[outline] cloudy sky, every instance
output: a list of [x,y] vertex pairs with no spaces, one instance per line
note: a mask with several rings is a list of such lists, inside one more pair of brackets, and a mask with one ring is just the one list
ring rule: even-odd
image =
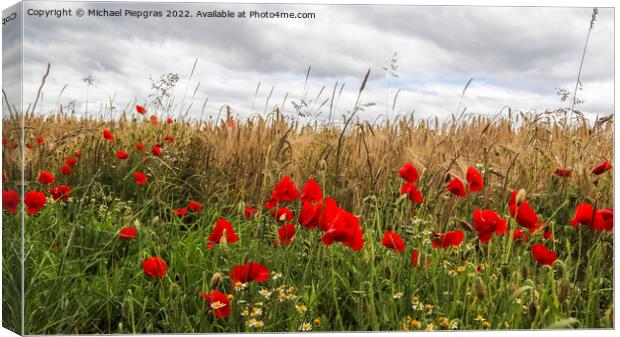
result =
[[[205,116],[215,116],[222,105],[229,104],[237,117],[264,113],[269,93],[274,88],[266,110],[282,105],[285,95],[284,113],[296,114],[292,103],[305,98],[322,119],[329,116],[329,104],[317,109],[331,95],[335,84],[344,85],[334,116],[352,110],[363,75],[371,68],[367,89],[362,96],[363,103],[375,103],[360,114],[368,120],[414,111],[419,117],[448,116],[456,111],[463,88],[469,79],[474,78],[464,97],[463,106],[471,113],[494,114],[506,105],[518,110],[542,110],[564,106],[554,88],[573,90],[592,8],[383,6],[361,6],[222,4],[92,3],[87,6],[74,3],[56,4],[29,2],[25,9],[82,8],[152,10],[187,9],[193,15],[199,10],[312,12],[315,19],[253,19],[104,17],[24,18],[24,98],[32,102],[48,61],[52,65],[40,112],[45,113],[53,109],[57,101],[65,105],[74,99],[79,113],[85,110],[87,85],[81,80],[91,74],[96,82],[89,89],[89,112],[96,112],[113,97],[117,112],[136,103],[150,105],[151,79],[166,73],[176,73],[181,77],[174,92],[180,104],[186,91],[185,108],[191,103],[190,115],[199,117],[206,98]],[[613,113],[613,26],[613,9],[601,9],[591,36],[582,74],[583,89],[577,95],[586,102],[576,108],[592,116]],[[383,67],[388,65],[397,52],[397,76],[389,81]],[[311,69],[308,84],[304,92],[304,81],[309,65]],[[197,64],[193,78],[188,78],[195,59]],[[392,104],[398,88],[400,92],[393,111]],[[194,99],[191,94],[199,83]]]

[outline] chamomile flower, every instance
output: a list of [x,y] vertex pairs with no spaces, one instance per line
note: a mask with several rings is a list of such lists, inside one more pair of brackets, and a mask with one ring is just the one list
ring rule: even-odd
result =
[[393,295],[393,299],[400,299],[404,294],[403,292],[399,291],[395,292]]
[[272,294],[272,291],[271,291],[267,289],[261,289],[260,291],[259,289],[259,294],[267,299],[269,299]]
[[246,321],[246,326],[251,327],[260,328],[264,326],[264,322],[259,320],[253,319],[249,319],[251,320]]
[[299,328],[300,331],[307,332],[312,331],[312,324],[310,323],[305,322],[301,324]]
[[272,280],[276,280],[282,277],[282,273],[278,272],[272,272]]

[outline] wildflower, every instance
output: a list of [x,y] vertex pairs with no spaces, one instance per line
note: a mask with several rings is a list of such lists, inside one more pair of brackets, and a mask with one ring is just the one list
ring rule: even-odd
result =
[[42,144],[45,143],[45,139],[43,137],[40,137],[36,138],[36,140],[38,144]]
[[130,226],[126,226],[121,229],[119,233],[119,239],[122,240],[134,239],[138,236],[138,232],[135,228]]
[[399,175],[409,184],[413,184],[417,181],[419,177],[419,173],[416,167],[414,166],[410,163],[405,163],[398,171]]
[[136,149],[139,151],[143,151],[144,149],[144,144],[140,142],[137,142],[136,145]]
[[264,326],[264,322],[255,319],[251,319],[247,321],[246,324],[248,327],[252,327],[259,328]]
[[304,201],[301,209],[299,215],[299,223],[304,227],[308,229],[314,228],[319,226],[319,223],[321,215],[321,211],[323,204],[320,202],[316,204],[316,205],[310,202]]
[[187,208],[182,208],[173,210],[174,215],[179,217],[184,216],[187,214]]
[[416,186],[410,183],[405,183],[401,188],[400,193],[403,194],[408,194],[409,199],[414,203],[418,204],[422,204],[424,200],[424,198],[422,194]]
[[243,290],[243,289],[247,288],[248,284],[247,282],[243,283],[245,282],[236,281],[235,283],[234,281],[234,289],[237,291]]
[[276,280],[282,277],[282,273],[278,272],[272,272],[272,280]]
[[152,256],[142,262],[142,267],[144,271],[149,277],[154,278],[160,278],[165,276],[167,271],[167,266],[166,261],[161,258],[156,256]]
[[310,323],[305,322],[301,324],[299,328],[300,331],[307,332],[312,331],[312,324]]
[[135,183],[139,185],[142,185],[148,182],[148,180],[146,176],[141,172],[139,171],[135,171],[137,172],[134,172]]
[[[77,163],[77,159],[73,157],[69,157],[65,159],[65,164],[72,168],[72,169],[75,168],[75,167]],[[78,153],[79,155],[79,151],[75,153]],[[78,155],[77,157],[79,157]]]
[[392,232],[392,231],[387,230],[384,232],[384,236],[382,240],[382,245],[396,252],[400,253],[404,251],[405,245],[402,239],[396,232]]
[[168,125],[169,124],[173,124],[174,122],[173,118],[169,117],[168,117],[166,121]]
[[529,234],[527,234],[527,232],[521,230],[517,228],[518,229],[515,229],[513,236],[513,240],[517,240],[528,241],[529,239]]
[[71,167],[66,164],[62,165],[60,170],[62,175],[69,175],[71,172]]
[[292,220],[294,217],[293,211],[288,208],[284,207],[281,207],[276,210],[274,214],[274,219],[277,221],[281,222],[288,221]]
[[173,136],[169,135],[166,135],[164,139],[165,139],[165,141],[169,143],[173,143],[174,141],[174,140]]
[[302,313],[307,311],[307,307],[304,305],[295,305],[295,307],[296,311]]
[[534,259],[543,265],[551,265],[557,258],[556,252],[547,248],[547,247],[542,244],[533,244],[532,247],[532,255]]
[[33,148],[33,143],[31,142],[29,142],[25,144],[26,148],[31,149]]
[[553,238],[553,231],[550,229],[544,232],[543,236],[545,240],[549,240]]
[[135,107],[137,112],[142,115],[146,114],[147,111],[146,111],[145,107],[144,107],[140,105],[136,105]]
[[208,238],[208,249],[212,249],[215,245],[220,243],[221,239],[224,237],[227,243],[233,243],[238,241],[238,237],[233,228],[231,223],[223,218],[219,218],[216,222],[213,230]]
[[54,200],[61,200],[65,201],[69,199],[71,190],[71,186],[59,185],[57,186],[48,190]]
[[188,203],[187,209],[188,209],[194,212],[198,213],[202,211],[202,207],[203,207],[198,201],[194,200],[190,200]]
[[113,141],[114,139],[113,133],[106,129],[104,130],[103,131],[103,137],[108,141]]
[[555,176],[567,178],[571,176],[572,173],[570,168],[560,167],[554,169],[553,174]]
[[162,152],[162,150],[161,146],[157,145],[153,145],[152,147],[152,151],[153,155],[158,156],[160,156]]
[[81,152],[79,151],[75,151],[74,154],[76,157],[80,158],[81,156]]
[[14,190],[3,190],[2,193],[2,206],[8,213],[12,214],[16,214],[17,212],[17,205],[18,207],[20,201],[20,197],[18,193]]
[[252,216],[256,214],[256,209],[251,207],[246,207],[244,211],[244,213],[246,220],[250,220]]
[[580,224],[585,225],[595,230],[605,230],[609,231],[613,229],[613,210],[609,209],[594,210],[594,208],[591,204],[587,204],[583,203],[578,205],[573,219],[569,222],[571,226],[576,227]]
[[417,267],[419,263],[419,260],[420,254],[418,250],[414,249],[412,252],[411,260],[411,264],[413,267]]
[[480,314],[478,314],[474,320],[477,321],[485,321],[486,319]]
[[256,281],[262,283],[266,281],[269,277],[270,273],[267,267],[259,263],[255,262],[251,262],[244,264],[235,266],[230,270],[229,275],[230,279],[234,282],[249,283],[247,282]]
[[26,193],[24,199],[24,203],[27,208],[27,214],[32,215],[37,213],[45,206],[46,202],[46,197],[43,192],[35,191],[30,191]]
[[412,320],[411,321],[411,327],[415,329],[417,329],[421,328],[421,322],[417,321],[419,320],[414,319]]
[[117,151],[115,156],[116,156],[117,159],[121,159],[122,160],[128,158],[128,153],[124,151],[120,150],[122,151]]
[[320,185],[314,180],[311,178],[306,181],[306,182],[301,191],[300,200],[303,202],[312,202],[316,203],[322,201],[323,197]]
[[313,324],[317,326],[321,325],[321,319],[318,317],[313,320]]
[[434,331],[434,327],[433,323],[430,323],[426,325],[425,330],[426,331]]
[[532,208],[528,203],[524,195],[524,192],[518,191],[513,191],[509,202],[510,214],[514,218],[520,226],[528,229],[532,233],[534,233],[541,227],[538,223],[538,217],[535,212]]
[[207,294],[201,291],[197,293],[204,298],[208,302],[209,307],[217,318],[225,318],[229,316],[231,311],[230,308],[230,303],[227,295],[216,290],[213,290],[211,293]]
[[259,290],[259,295],[260,295],[266,298],[267,299],[269,299],[272,294],[272,292],[267,289],[263,289]]
[[394,299],[400,299],[404,294],[403,292],[399,291],[398,291],[394,293],[393,296]]
[[275,185],[270,199],[272,199],[278,202],[293,201],[297,199],[299,195],[299,191],[295,188],[294,183],[287,175],[282,180]]
[[468,167],[466,177],[468,183],[468,187],[470,192],[476,192],[484,188],[484,184],[482,174],[477,170],[473,167]]
[[592,170],[592,174],[597,175],[599,175],[611,169],[612,169],[612,165],[607,161],[606,160],[597,166]]
[[481,243],[488,243],[490,240],[493,234],[503,234],[506,232],[507,224],[506,220],[498,215],[498,214],[491,210],[483,210],[475,209],[473,212],[473,222],[475,230],[478,232],[479,239]]
[[263,312],[263,311],[261,307],[253,307],[251,312],[250,315],[251,317],[255,317],[262,316]]
[[489,329],[490,325],[489,321],[485,320],[482,324],[482,328],[486,330]]
[[152,125],[158,125],[159,123],[159,121],[157,117],[158,116],[152,115],[149,118],[149,119]]
[[244,308],[241,313],[241,316],[249,316],[249,310],[246,308]]
[[464,233],[460,230],[456,230],[451,232],[441,233],[437,233],[433,231],[433,235],[434,237],[432,241],[432,248],[446,248],[452,246],[459,246],[464,238]]
[[453,194],[460,197],[464,197],[466,196],[466,192],[463,183],[458,177],[454,177],[454,179],[446,186],[447,190],[451,192]]
[[235,120],[233,118],[229,118],[227,121],[227,125],[229,128],[233,128],[235,125]]
[[[222,278],[222,274],[219,272],[215,272],[212,276],[212,277],[210,282],[211,288],[218,288],[218,287],[221,282]],[[231,296],[233,295],[228,295]]]
[[433,306],[430,304],[425,304],[424,306],[424,310],[427,315],[431,315],[433,311]]
[[44,184],[50,185],[54,183],[55,182],[55,178],[53,174],[47,171],[41,171],[38,178],[39,183]]
[[327,229],[322,237],[322,241],[325,246],[329,246],[334,242],[339,242],[351,248],[355,251],[359,251],[364,245],[364,240],[362,230],[358,218],[352,214],[341,209],[336,212],[336,215],[331,224]]
[[280,244],[291,244],[296,232],[295,226],[292,224],[287,224],[285,225],[284,225],[278,229],[279,240]]

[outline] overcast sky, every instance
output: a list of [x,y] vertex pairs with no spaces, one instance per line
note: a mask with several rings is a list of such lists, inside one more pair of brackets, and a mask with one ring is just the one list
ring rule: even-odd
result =
[[[361,96],[364,103],[376,103],[360,114],[363,118],[373,120],[389,111],[390,115],[415,111],[419,117],[448,116],[456,111],[463,88],[469,79],[474,78],[462,101],[468,112],[494,114],[504,106],[519,110],[542,110],[564,106],[555,93],[555,88],[573,90],[592,8],[518,8],[405,6],[332,6],[204,4],[118,3],[91,3],[88,7],[69,2],[64,5],[29,2],[25,8],[90,8],[155,10],[188,9],[193,16],[197,10],[229,9],[235,11],[260,10],[315,13],[315,19],[241,19],[98,17],[43,18],[25,17],[24,46],[24,96],[26,101],[33,101],[47,62],[52,65],[40,111],[46,112],[54,108],[62,88],[67,85],[59,101],[63,105],[75,99],[79,113],[85,110],[87,85],[81,80],[91,74],[96,81],[89,91],[89,111],[96,111],[114,95],[117,111],[136,102],[150,104],[151,77],[156,78],[165,73],[177,73],[180,77],[175,94],[179,103],[187,89],[185,107],[189,105],[194,88],[199,84],[190,114],[197,118],[207,97],[206,115],[216,115],[222,104],[230,104],[236,117],[244,118],[252,113],[263,113],[269,92],[274,87],[267,110],[281,105],[286,94],[285,113],[296,114],[291,101],[298,102],[304,95],[304,80],[308,67],[312,66],[305,97],[314,103],[322,86],[326,86],[315,108],[331,95],[335,83],[345,83],[335,116],[352,109],[363,75],[371,68],[367,91]],[[583,90],[577,95],[586,102],[576,108],[591,115],[613,113],[613,9],[601,9],[592,33],[582,73]],[[398,78],[393,78],[389,85],[384,69],[396,51],[398,55]],[[196,58],[198,66],[190,82],[189,74]],[[401,89],[393,112],[392,103],[397,89]],[[320,116],[327,118],[329,108],[327,103]],[[255,100],[255,91],[259,80],[262,84]]]

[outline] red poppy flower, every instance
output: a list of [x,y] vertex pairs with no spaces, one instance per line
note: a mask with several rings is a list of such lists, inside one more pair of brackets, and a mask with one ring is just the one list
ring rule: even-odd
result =
[[252,207],[246,207],[244,211],[244,213],[246,220],[250,220],[255,213],[256,215],[256,209]]
[[173,143],[174,139],[171,135],[166,135],[165,137],[165,141],[169,143]]
[[270,199],[272,199],[278,202],[292,201],[296,200],[299,196],[299,192],[296,188],[293,181],[286,175],[282,180],[275,185]]
[[554,176],[563,177],[570,177],[572,173],[572,169],[563,167],[559,167],[554,169],[553,174]]
[[173,124],[174,122],[174,120],[172,118],[168,117],[166,121],[168,124]]
[[446,248],[452,246],[459,246],[464,238],[464,233],[460,230],[450,231],[452,232],[441,233],[437,233],[433,231],[432,247],[435,248]]
[[390,230],[385,230],[383,239],[382,240],[382,245],[399,253],[403,252],[405,248],[405,245],[401,237],[395,232],[389,231]]
[[117,151],[116,154],[116,158],[123,160],[124,159],[128,158],[128,153],[124,151]]
[[81,152],[80,151],[76,151],[75,150],[74,155],[79,158],[80,156],[81,158]]
[[173,214],[176,216],[181,217],[186,215],[187,213],[187,208],[179,208],[181,209],[177,209],[173,210]]
[[553,238],[553,231],[550,229],[546,231],[545,232],[543,236],[545,240],[549,240]]
[[506,220],[498,215],[497,213],[492,210],[483,210],[475,209],[473,212],[473,224],[475,229],[478,233],[479,239],[481,243],[488,243],[490,240],[493,234],[503,234],[506,232],[507,224]]
[[316,205],[310,202],[304,201],[301,209],[299,215],[299,223],[306,228],[310,229],[319,226],[320,217],[321,215],[322,203],[317,203]]
[[17,211],[17,206],[19,205],[20,199],[19,194],[14,190],[3,190],[2,193],[2,206],[7,212],[11,214],[15,214]]
[[197,293],[204,298],[207,302],[209,306],[210,310],[212,310],[216,318],[225,318],[229,317],[231,312],[230,303],[227,295],[216,290],[210,292],[212,293],[207,294],[201,291]]
[[230,117],[227,121],[227,126],[231,128],[235,126],[235,120],[231,118]]
[[192,211],[198,213],[202,211],[202,207],[203,207],[198,201],[194,200],[190,200],[188,203],[188,204],[187,208]]
[[152,151],[153,155],[158,156],[160,156],[162,151],[162,149],[161,147],[157,145],[153,145],[152,147]]
[[336,219],[339,214],[342,210],[338,206],[337,202],[333,199],[328,196],[323,204],[322,211],[320,211],[320,217],[318,223],[319,228],[323,231],[329,230],[329,228]]
[[56,200],[61,200],[65,201],[69,199],[71,190],[71,186],[62,185],[58,185],[58,186],[49,189],[50,194],[51,194],[53,199]]
[[419,204],[423,203],[424,198],[422,194],[416,186],[410,183],[406,183],[401,187],[400,191],[402,195],[407,193],[409,197],[409,200],[415,203]]
[[293,211],[285,207],[281,207],[277,209],[277,210],[274,214],[274,218],[275,220],[280,222],[289,221],[293,219],[294,217]]
[[36,139],[37,143],[41,144],[45,143],[45,139],[43,137],[39,137],[37,138]]
[[213,230],[208,238],[208,248],[211,249],[217,244],[219,244],[222,238],[225,234],[226,242],[229,243],[233,243],[238,241],[238,237],[234,231],[231,223],[223,218],[219,218],[216,222]]
[[146,111],[145,107],[144,107],[140,105],[136,105],[135,107],[137,112],[142,115],[146,114],[147,111]]
[[138,236],[138,232],[135,228],[130,226],[126,226],[121,229],[119,233],[119,239],[122,240],[127,240],[134,239]]
[[55,178],[53,174],[47,171],[41,171],[38,178],[39,183],[49,185],[54,183],[55,182]]
[[552,265],[557,258],[556,252],[547,248],[545,245],[539,243],[532,245],[532,255],[534,259],[543,265]]
[[517,240],[528,241],[529,239],[529,235],[528,233],[517,228],[518,229],[515,229],[513,236],[513,240]]
[[31,142],[29,142],[25,144],[26,148],[31,149],[33,148],[33,143]]
[[454,178],[447,186],[447,190],[454,194],[455,195],[460,197],[464,197],[466,196],[466,192],[463,183],[458,177],[454,177]]
[[328,246],[335,242],[339,242],[351,248],[355,251],[358,251],[362,249],[364,245],[363,233],[358,218],[352,214],[342,209],[338,209],[335,217],[322,236],[322,241],[324,245]]
[[277,204],[279,202],[274,199],[270,198],[265,204],[265,208],[268,209],[273,209]]
[[233,284],[238,283],[247,283],[253,281],[261,283],[265,282],[270,277],[270,272],[268,268],[260,263],[254,262],[250,262],[240,265],[234,266],[229,272],[229,276]]
[[155,115],[151,115],[149,118],[149,119],[151,123],[151,124],[155,125],[159,124],[159,120],[158,119]]
[[538,216],[532,208],[528,203],[526,199],[524,199],[520,206],[517,207],[516,200],[517,191],[513,191],[509,203],[509,207],[511,216],[516,219],[516,222],[521,226],[527,229],[532,233],[534,233],[541,227],[538,223]]
[[577,205],[574,217],[569,223],[571,226],[576,227],[580,224],[583,225],[591,226],[593,222],[594,218],[594,207],[590,204],[583,203],[578,205]]
[[398,171],[401,177],[408,183],[413,184],[417,181],[419,177],[419,173],[416,167],[414,166],[410,163],[405,163]]
[[141,172],[139,171],[135,171],[137,172],[134,172],[135,183],[139,185],[140,185],[144,184],[148,182],[148,178]]
[[30,191],[26,193],[24,198],[24,202],[27,207],[27,214],[32,215],[37,213],[45,206],[46,202],[46,195],[42,192],[34,191]]
[[70,168],[74,168],[75,167],[77,163],[77,159],[73,157],[69,157],[65,159],[65,164],[69,166]]
[[289,223],[282,226],[282,227],[278,228],[279,242],[281,244],[291,244],[294,237],[296,233],[296,229],[294,225]]
[[152,256],[142,262],[142,267],[144,271],[149,277],[154,278],[160,278],[165,276],[167,272],[167,264],[165,260],[161,258],[156,256]]
[[468,183],[468,187],[470,192],[476,192],[484,188],[484,184],[482,174],[477,170],[473,167],[468,167],[466,177]]
[[321,188],[319,184],[311,178],[306,181],[303,187],[301,192],[300,199],[303,203],[304,201],[308,202],[318,202],[322,201],[323,197]]
[[611,169],[612,169],[612,165],[607,161],[604,161],[593,169],[592,172],[593,174],[598,175],[599,175]]
[[69,165],[65,164],[63,165],[62,165],[60,170],[62,175],[68,175],[70,174],[72,169],[71,168]]
[[103,137],[108,141],[113,141],[114,139],[114,137],[110,130],[105,129],[104,131],[103,129]]
[[602,230],[611,231],[613,228],[613,209],[600,209],[595,212],[595,217],[594,222],[591,229],[598,230]]
[[139,151],[143,151],[144,149],[144,144],[140,142],[136,143],[136,149]]
[[419,260],[420,254],[418,250],[414,249],[412,253],[411,259],[411,263],[413,267],[417,267],[419,263]]

